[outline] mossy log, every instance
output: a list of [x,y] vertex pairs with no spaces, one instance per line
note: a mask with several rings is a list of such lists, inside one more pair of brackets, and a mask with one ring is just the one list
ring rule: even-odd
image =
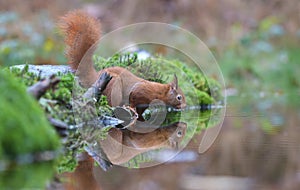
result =
[[60,146],[60,141],[55,131],[48,123],[43,111],[36,100],[26,92],[26,87],[18,82],[10,73],[0,70],[0,103],[1,101],[0,108],[1,112],[0,117],[0,160],[14,160],[21,155],[26,154],[36,153],[48,150],[55,150]]

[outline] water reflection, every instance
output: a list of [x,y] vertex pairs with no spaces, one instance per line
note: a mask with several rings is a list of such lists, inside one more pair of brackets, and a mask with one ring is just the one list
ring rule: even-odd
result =
[[[148,185],[160,189],[213,189],[222,187],[221,189],[252,189],[299,189],[300,185],[299,170],[300,172],[299,122],[299,110],[283,107],[279,108],[273,105],[271,110],[276,110],[284,119],[282,124],[275,122],[276,126],[271,128],[265,128],[266,122],[273,123],[272,117],[268,119],[268,114],[246,111],[242,112],[237,108],[231,106],[227,113],[221,133],[211,148],[206,152],[198,156],[195,160],[159,165],[155,167],[144,168],[139,170],[131,170],[121,167],[115,167],[107,172],[95,168],[90,173],[95,184],[104,189],[119,189],[118,183],[129,189],[139,190]],[[197,133],[192,141],[190,141],[185,149],[186,150],[196,153],[203,134]],[[189,126],[185,135],[188,135]]]
[[[281,107],[281,113],[279,119],[284,116],[286,123],[274,123],[273,118],[268,118],[268,114],[261,113],[258,117],[249,113],[247,117],[230,117],[226,118],[221,135],[207,154],[203,155],[202,160],[198,162],[197,167],[201,167],[201,171],[196,169],[192,170],[199,175],[226,175],[246,177],[251,177],[255,187],[259,187],[265,189],[269,184],[275,188],[280,189],[288,187],[299,187],[300,183],[299,173],[300,165],[299,129],[298,125],[300,121],[297,115],[297,110],[288,109]],[[236,108],[231,108],[227,113],[233,115],[238,111]],[[275,110],[276,106],[272,105],[271,113]]]
[[[153,131],[146,133],[140,133],[128,130],[123,130],[115,128],[110,129],[106,138],[103,140],[96,139],[97,142],[91,142],[89,147],[91,151],[98,152],[97,148],[101,148],[107,157],[103,159],[108,159],[112,164],[116,165],[120,165],[126,163],[136,156],[151,150],[157,150],[163,148],[176,148],[176,150],[186,134],[187,124],[183,122],[175,122],[175,123],[155,129]],[[135,162],[143,162],[141,157],[136,158]],[[97,144],[98,146],[94,146]]]
[[[111,128],[106,136],[106,138],[101,140],[95,132],[91,132],[89,127],[86,131],[82,131],[82,132],[87,144],[86,150],[99,164],[105,171],[112,165],[120,165],[131,168],[138,168],[154,166],[161,163],[159,160],[169,161],[165,158],[161,159],[162,154],[159,153],[162,149],[171,148],[175,150],[171,155],[169,152],[169,160],[176,156],[189,142],[193,138],[194,134],[204,129],[220,124],[220,120],[222,116],[220,109],[216,110],[209,109],[211,110],[202,111],[193,109],[180,112],[172,112],[167,114],[164,121],[160,126],[148,121],[143,122],[139,122],[134,125],[124,129],[115,128]],[[212,143],[210,139],[209,143]]]
[[[110,129],[107,136],[104,140],[91,141],[89,144],[89,154],[92,155],[96,153],[102,152],[101,159],[105,159],[115,165],[123,165],[126,163],[128,164],[124,166],[133,166],[128,163],[135,163],[135,166],[139,166],[144,163],[148,164],[154,161],[157,154],[148,154],[152,156],[149,160],[145,160],[145,156],[139,156],[150,151],[158,151],[157,153],[163,148],[168,148],[177,149],[185,136],[187,127],[187,124],[183,122],[174,122],[172,124],[155,129],[151,132],[145,133],[140,133],[128,130],[127,129],[123,130],[115,128]],[[65,189],[85,189],[87,186],[90,189],[100,189],[97,177],[93,174],[95,170],[99,170],[99,167],[94,167],[94,159],[86,153],[83,153],[80,157],[78,165],[75,171],[76,172],[64,174],[65,179],[68,181],[65,185]],[[171,159],[175,155],[176,151],[168,155]],[[95,159],[99,162],[99,156]],[[106,157],[103,157],[104,153]],[[165,159],[160,161],[166,161]]]

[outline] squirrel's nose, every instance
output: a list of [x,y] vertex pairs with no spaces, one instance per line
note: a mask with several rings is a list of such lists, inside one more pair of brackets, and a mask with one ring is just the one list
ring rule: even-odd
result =
[[187,106],[186,103],[182,103],[176,107],[178,108],[181,109],[179,108],[183,109]]
[[180,106],[181,108],[185,108],[186,107],[186,103],[182,103]]

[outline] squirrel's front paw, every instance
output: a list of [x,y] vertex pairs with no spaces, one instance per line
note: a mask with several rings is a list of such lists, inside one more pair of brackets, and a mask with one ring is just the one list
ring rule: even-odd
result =
[[110,81],[112,79],[112,75],[111,77],[107,72],[105,72],[101,74],[100,79],[101,80],[106,81]]

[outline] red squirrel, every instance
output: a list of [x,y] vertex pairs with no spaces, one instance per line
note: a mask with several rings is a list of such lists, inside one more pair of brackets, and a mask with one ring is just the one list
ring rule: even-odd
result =
[[[139,104],[147,105],[150,104],[153,100],[158,99],[162,101],[167,105],[177,108],[182,108],[186,106],[185,97],[182,91],[178,86],[178,81],[176,76],[174,76],[174,80],[167,84],[158,83],[145,80],[136,76],[126,69],[119,67],[112,67],[101,70],[97,72],[94,67],[92,60],[92,54],[94,51],[88,51],[100,39],[101,35],[100,31],[101,29],[101,24],[97,20],[81,10],[76,10],[68,13],[60,19],[59,27],[62,31],[65,37],[64,41],[67,47],[65,53],[69,64],[73,70],[77,70],[78,77],[84,86],[91,86],[103,72],[106,72],[113,77],[102,94],[106,95],[110,106],[130,105],[131,108],[136,109]],[[147,107],[147,106],[137,110],[137,111],[140,116]],[[85,62],[80,64],[83,58]]]

